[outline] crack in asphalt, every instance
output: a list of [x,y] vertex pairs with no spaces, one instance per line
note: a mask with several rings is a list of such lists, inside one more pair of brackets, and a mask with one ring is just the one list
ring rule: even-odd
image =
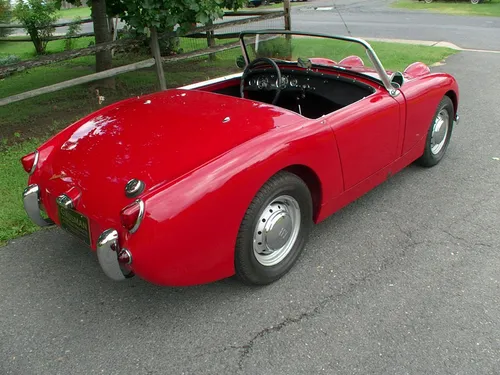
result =
[[472,243],[467,239],[463,237],[454,234],[446,229],[440,228],[441,231],[456,240],[458,242],[455,244],[459,244],[458,241],[460,241],[469,247],[480,246],[491,248],[493,248],[493,245],[487,243],[481,242],[472,242]]
[[[401,241],[401,250],[398,256],[394,256],[389,258],[381,264],[378,268],[359,277],[355,277],[353,281],[349,283],[337,293],[331,294],[325,297],[313,308],[295,317],[288,317],[277,324],[264,328],[254,335],[246,344],[239,346],[227,346],[217,352],[224,352],[230,349],[238,349],[240,353],[237,365],[240,372],[244,370],[244,362],[251,357],[252,351],[257,340],[262,339],[273,333],[279,332],[284,328],[318,316],[328,304],[336,299],[352,292],[371,278],[380,274],[381,271],[385,271],[398,262],[400,262],[407,257],[407,252],[414,247],[424,244],[451,244],[460,245],[451,241],[428,241],[430,240],[417,241],[414,236],[414,232],[407,229],[403,229],[399,223],[394,223],[406,240]],[[455,235],[445,229],[438,228],[457,241],[461,241],[466,247],[481,246],[492,248],[492,245],[485,243],[471,243],[464,238]]]
[[264,338],[269,335],[280,331],[284,328],[318,316],[329,303],[339,298],[352,292],[371,278],[380,274],[381,271],[385,271],[399,261],[401,261],[405,258],[408,251],[421,243],[413,240],[410,232],[406,232],[397,224],[402,233],[409,239],[408,244],[401,247],[400,255],[388,258],[377,268],[359,277],[354,276],[354,280],[350,282],[338,292],[333,294],[328,295],[318,302],[314,308],[302,313],[296,317],[288,317],[277,324],[263,329],[257,333],[245,344],[241,346],[237,346],[225,347],[222,351],[228,350],[226,348],[231,348],[240,350],[240,355],[238,361],[238,367],[239,371],[243,371],[243,365],[245,360],[251,357],[251,353],[255,343],[260,338]]

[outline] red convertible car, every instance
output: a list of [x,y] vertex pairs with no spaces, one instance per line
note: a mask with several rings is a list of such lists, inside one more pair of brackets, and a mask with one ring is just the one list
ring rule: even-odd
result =
[[455,79],[446,73],[432,73],[424,63],[414,62],[402,72],[387,72],[367,41],[349,37],[266,30],[243,32],[240,37],[243,54],[239,60],[244,70],[240,73],[122,101],[103,108],[67,127],[20,161],[30,177],[23,196],[25,211],[35,223],[44,226],[56,224],[83,241],[94,251],[105,274],[116,281],[135,275],[151,283],[172,286],[184,286],[211,282],[235,275],[244,283],[264,285],[277,280],[291,269],[305,247],[312,225],[323,220],[413,162],[429,168],[440,162],[448,147],[453,127],[458,120],[459,89]]

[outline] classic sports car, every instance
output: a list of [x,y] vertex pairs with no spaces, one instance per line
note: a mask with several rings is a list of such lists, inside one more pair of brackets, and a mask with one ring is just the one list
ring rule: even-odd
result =
[[[446,73],[432,73],[424,63],[414,62],[402,72],[391,73],[385,70],[376,54],[365,40],[347,37],[268,30],[243,32],[240,37],[243,54],[239,59],[243,72],[183,87],[125,100],[103,108],[69,126],[22,159],[22,165],[29,174],[29,185],[24,192],[24,206],[30,218],[41,226],[56,224],[82,240],[94,250],[104,273],[116,281],[136,275],[158,285],[184,286],[211,282],[235,275],[245,283],[263,285],[277,280],[291,269],[304,248],[312,225],[323,220],[413,162],[429,167],[438,164],[446,152],[457,117],[459,90],[455,79]],[[366,53],[368,61],[353,53]]]

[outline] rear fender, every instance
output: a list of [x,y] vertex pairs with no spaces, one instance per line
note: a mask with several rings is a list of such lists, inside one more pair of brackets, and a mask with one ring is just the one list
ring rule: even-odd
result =
[[[234,275],[234,251],[237,234],[246,211],[257,192],[268,179],[279,171],[293,165],[305,166],[314,172],[320,182],[322,204],[326,198],[341,194],[342,182],[340,163],[333,133],[322,124],[317,123],[286,130],[277,130],[251,140],[192,172],[165,186],[160,186],[145,196],[146,213],[140,229],[126,240],[124,246],[131,250],[134,258],[134,273],[153,283],[176,286],[197,284],[210,282]],[[301,138],[297,140],[297,132],[303,133]]]

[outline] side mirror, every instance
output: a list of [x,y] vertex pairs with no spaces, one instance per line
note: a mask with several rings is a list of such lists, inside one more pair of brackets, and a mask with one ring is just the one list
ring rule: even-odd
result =
[[236,58],[236,64],[238,68],[243,69],[245,68],[246,64],[244,57],[241,55]]
[[396,72],[392,75],[391,80],[391,82],[392,86],[398,89],[402,86],[404,82],[404,78],[402,73],[400,72]]
[[307,69],[311,69],[312,67],[312,63],[310,59],[304,59],[300,57],[298,59],[298,66]]

